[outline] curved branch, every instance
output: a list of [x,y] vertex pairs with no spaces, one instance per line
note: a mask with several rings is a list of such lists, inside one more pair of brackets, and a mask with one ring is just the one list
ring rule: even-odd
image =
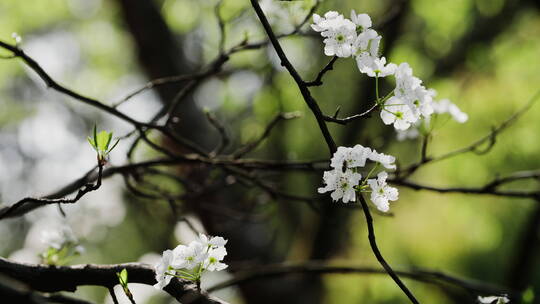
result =
[[[29,197],[22,199],[16,203],[8,207],[0,209],[0,220],[5,218],[12,217],[18,210],[26,205],[30,205],[34,204],[44,206],[42,205],[57,204],[71,204],[75,203],[81,199],[84,195],[88,193],[96,190],[100,188],[102,182],[103,170],[103,165],[100,161],[98,167],[98,172],[96,184],[86,183],[83,188],[79,189],[75,197],[70,199],[66,198],[33,198]],[[25,214],[20,212],[17,214]]]
[[231,154],[233,159],[237,159],[252,151],[258,147],[270,134],[272,130],[279,122],[283,120],[287,120],[296,118],[300,116],[300,114],[296,112],[288,112],[284,113],[280,113],[275,116],[266,127],[261,136],[257,139],[241,147],[236,151]]

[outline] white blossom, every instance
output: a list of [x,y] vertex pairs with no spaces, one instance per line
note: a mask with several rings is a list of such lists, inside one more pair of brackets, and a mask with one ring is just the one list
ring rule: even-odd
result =
[[209,238],[209,237],[203,234],[199,234],[199,238],[201,243],[203,247],[212,247],[210,248],[224,247],[227,243],[228,241],[222,237],[217,236]]
[[370,160],[380,163],[381,165],[387,169],[396,169],[395,161],[395,157],[390,155],[382,154],[384,153],[379,153],[374,150],[373,150],[369,157]]
[[201,274],[207,271],[221,271],[229,266],[222,261],[227,254],[225,247],[227,240],[219,236],[209,237],[203,234],[199,234],[199,239],[191,242],[187,245],[179,245],[172,250],[168,250],[164,251],[160,262],[154,267],[156,275],[157,284],[153,286],[158,289],[163,289],[170,281],[173,276],[177,276],[186,279],[194,281],[200,281]]
[[342,170],[345,164],[345,168],[349,168],[364,167],[369,156],[372,152],[370,148],[363,147],[363,146],[358,144],[351,148],[349,147],[339,147],[331,159],[330,166],[338,170]]
[[354,202],[356,199],[355,189],[354,187],[358,185],[361,178],[361,174],[351,171],[353,170],[348,169],[344,172],[340,169],[336,169],[329,171],[325,171],[323,175],[323,179],[326,186],[321,188],[318,188],[318,192],[321,193],[332,191],[331,196],[334,202],[340,199],[345,203],[347,203],[350,201]]
[[320,35],[326,38],[323,41],[325,45],[324,50],[326,56],[350,57],[353,53],[353,44],[355,41],[357,36],[356,29],[356,25],[350,20],[345,18],[340,14],[334,11],[329,11],[322,17],[316,14],[313,15],[314,24],[311,25],[312,29],[322,34]]
[[384,57],[379,58],[379,55],[378,55],[381,37],[377,32],[371,29],[367,29],[358,35],[353,45],[353,50],[356,57],[357,66],[360,72],[364,73],[371,77],[385,77],[394,74],[397,68],[396,64],[390,63],[386,64],[386,58]]
[[468,115],[460,110],[457,106],[447,99],[441,99],[443,100],[433,102],[433,106],[434,112],[438,114],[449,113],[454,120],[460,123],[465,123],[468,119]]
[[[353,147],[339,147],[332,157],[330,163],[331,170],[324,172],[323,177],[324,187],[318,188],[319,193],[331,192],[331,196],[334,201],[342,200],[345,203],[356,201],[356,191],[362,191],[365,187],[365,181],[360,185],[362,175],[356,172],[357,168],[364,167],[367,160],[379,163],[387,169],[396,169],[395,157],[381,153],[361,145],[356,145]],[[356,186],[362,186],[359,188]]]
[[[382,38],[376,31],[372,29],[368,29],[368,30],[361,32],[357,37],[353,45],[354,53],[357,57],[365,53],[365,55],[369,55],[372,57],[378,57],[380,42]],[[357,61],[358,64],[358,58]]]
[[371,77],[385,77],[394,74],[398,66],[392,63],[386,64],[386,58],[384,57],[379,58],[372,56],[365,52],[356,57],[357,63],[358,69],[359,67],[360,72],[364,73]]
[[159,263],[155,265],[154,269],[155,271],[155,276],[157,283],[153,286],[157,289],[162,289],[170,283],[172,276],[166,273],[175,272],[169,269],[173,261],[174,256],[172,250],[165,250],[162,255],[162,257]]
[[200,242],[196,241],[192,241],[188,246],[182,245],[178,245],[173,251],[174,257],[172,265],[175,268],[184,268],[188,270],[194,269],[196,267],[203,261],[207,258],[207,249]]
[[419,119],[413,112],[410,106],[401,98],[393,96],[385,103],[383,108],[380,113],[380,116],[384,124],[388,125],[393,124],[395,129],[400,130],[406,130],[414,123]]
[[364,31],[368,29],[372,26],[372,22],[370,16],[367,14],[356,14],[355,10],[351,10],[351,19],[353,23],[360,27]]
[[433,98],[436,94],[436,91],[431,89],[427,89],[423,86],[419,86],[414,90],[414,94],[415,98],[413,101],[414,110],[418,116],[421,115],[425,118],[428,118],[434,112],[433,103]]
[[354,24],[348,19],[344,19],[342,23],[337,27],[328,29],[328,30],[321,33],[322,37],[327,37],[323,41],[325,44],[324,51],[326,56],[350,57],[353,52],[353,44],[356,39],[356,33]]
[[433,98],[436,94],[436,91],[431,89],[427,89],[422,85],[422,81],[413,75],[412,70],[407,63],[402,63],[397,68],[395,73],[396,81],[396,87],[394,90],[394,95],[399,98],[410,107],[414,116],[419,120],[421,116],[427,119],[434,112],[433,103]]
[[343,15],[342,15],[335,11],[330,11],[326,13],[325,13],[324,17],[322,17],[317,14],[313,14],[313,22],[314,22],[311,26],[314,31],[318,32],[323,32],[330,29],[331,28],[335,28],[339,26],[343,21],[344,19]]
[[386,181],[388,175],[384,170],[377,175],[377,179],[368,179],[367,183],[371,189],[371,201],[376,205],[377,209],[383,212],[387,212],[389,209],[389,201],[396,201],[398,198],[398,190],[395,188],[388,185]]
[[215,248],[211,248],[208,253],[208,255],[204,263],[204,269],[210,271],[220,271],[225,269],[229,266],[224,263],[221,262],[227,254],[225,247],[219,247]]
[[498,304],[505,304],[510,302],[510,300],[505,296],[490,296],[484,297],[478,296],[478,302],[482,304],[493,304],[491,303]]
[[413,76],[412,71],[408,63],[401,63],[397,68],[395,72],[396,83],[396,87],[394,90],[394,95],[401,98],[405,101],[412,104],[416,98],[415,90],[421,86],[422,81],[418,78]]

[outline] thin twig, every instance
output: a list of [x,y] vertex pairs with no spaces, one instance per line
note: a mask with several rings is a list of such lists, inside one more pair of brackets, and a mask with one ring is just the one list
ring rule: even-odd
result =
[[323,84],[322,79],[326,73],[333,69],[333,66],[339,57],[335,56],[329,61],[329,62],[318,74],[315,80],[308,82],[305,83],[306,86],[320,86]]
[[252,151],[260,145],[270,134],[272,130],[280,121],[285,120],[293,119],[299,117],[300,117],[300,113],[296,112],[289,112],[285,113],[280,113],[275,116],[266,127],[264,131],[259,138],[253,141],[248,143],[230,155],[234,159],[238,159],[243,156]]
[[108,290],[110,295],[112,299],[114,304],[119,304],[118,300],[114,291],[114,287],[108,287]]
[[41,205],[58,204],[71,204],[75,203],[79,200],[86,194],[90,192],[94,191],[100,188],[102,182],[103,168],[103,164],[100,162],[98,162],[98,173],[97,180],[95,184],[87,184],[77,192],[76,196],[70,199],[66,198],[57,199],[43,198],[35,198],[29,197],[22,199],[16,203],[8,207],[0,209],[0,220],[8,217],[12,217],[18,210],[20,208],[27,204],[37,204]]
[[224,149],[226,149],[230,142],[230,139],[223,124],[218,120],[214,114],[209,111],[204,111],[205,115],[207,119],[213,127],[217,130],[220,135],[220,143],[214,149],[210,154],[212,156],[218,155],[222,153]]

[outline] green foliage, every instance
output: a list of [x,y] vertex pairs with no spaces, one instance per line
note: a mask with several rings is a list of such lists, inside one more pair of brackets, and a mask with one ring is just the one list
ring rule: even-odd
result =
[[94,149],[97,153],[99,162],[105,162],[106,158],[110,152],[114,149],[119,142],[118,138],[115,143],[110,147],[109,146],[111,142],[113,136],[113,132],[102,131],[97,134],[97,127],[98,126],[94,125],[93,132],[93,137],[87,137],[88,142]]
[[522,299],[522,303],[525,304],[530,304],[534,303],[535,296],[533,287],[529,287],[524,293],[523,291]]
[[120,283],[122,287],[126,286],[127,288],[128,278],[128,273],[126,269],[124,269],[121,271],[122,272],[116,273]]
[[128,287],[128,273],[126,269],[124,268],[121,272],[117,273],[116,274],[118,278],[120,284],[124,292],[129,299],[132,299],[133,297],[133,296]]

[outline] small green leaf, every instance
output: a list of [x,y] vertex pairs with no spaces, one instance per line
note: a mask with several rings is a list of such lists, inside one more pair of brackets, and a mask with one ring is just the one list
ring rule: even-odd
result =
[[107,151],[111,141],[113,134],[112,132],[108,134],[108,137],[107,142],[104,148],[104,151]]
[[97,134],[97,146],[100,152],[104,152],[107,150],[107,146],[111,136],[113,135],[111,134],[106,131],[102,131]]
[[97,147],[96,147],[92,138],[88,137],[87,138],[87,139],[90,145],[97,151]]
[[96,151],[98,155],[98,159],[101,161],[105,161],[107,155],[111,152],[113,148],[115,148],[119,141],[119,138],[110,149],[109,147],[112,140],[113,134],[112,132],[102,131],[98,133],[96,124],[93,129],[94,138],[88,137],[88,141],[91,145]]
[[124,269],[119,273],[117,273],[117,275],[119,279],[121,285],[123,286],[127,286],[128,280],[128,273],[126,269]]

